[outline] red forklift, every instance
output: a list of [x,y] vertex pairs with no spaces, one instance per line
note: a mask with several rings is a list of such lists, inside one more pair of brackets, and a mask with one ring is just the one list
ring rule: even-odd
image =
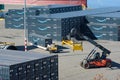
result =
[[[112,65],[111,66],[112,60],[107,58],[107,56],[112,52],[110,51],[104,47],[93,40],[88,37],[84,35],[79,32],[77,32],[77,29],[73,28],[72,30],[71,28],[70,36],[74,37],[75,33],[76,34],[82,39],[84,39],[94,45],[95,47],[89,54],[80,64],[80,66],[86,69],[90,68],[101,67],[111,67]],[[103,51],[100,53],[101,52],[97,52],[97,48],[99,48],[99,49]]]
[[[88,68],[101,67],[111,67],[111,61],[112,63],[111,59],[106,58],[111,52],[102,46],[91,39],[86,36],[84,36],[82,35],[83,38],[93,44],[95,47],[89,54],[80,64],[83,68],[88,69]],[[100,52],[97,52],[97,48],[100,48],[98,49],[102,50],[101,54]]]

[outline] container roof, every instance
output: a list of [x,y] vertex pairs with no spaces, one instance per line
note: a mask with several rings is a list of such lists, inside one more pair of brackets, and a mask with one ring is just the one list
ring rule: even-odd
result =
[[[9,65],[7,66],[15,64],[22,63],[29,61],[40,59],[41,59],[45,58],[50,57],[55,55],[45,54],[33,52],[28,52],[30,51],[26,52],[22,51],[8,50],[2,50],[1,48],[0,53],[0,65],[4,64],[5,65]],[[5,63],[2,62],[3,60],[4,62]]]
[[110,7],[106,8],[103,8],[95,9],[83,10],[79,11],[67,12],[63,13],[49,14],[37,16],[33,16],[31,17],[36,17],[43,18],[41,17],[46,18],[68,18],[75,17],[84,16],[93,15],[102,14],[109,13],[116,12],[120,11],[120,7]]

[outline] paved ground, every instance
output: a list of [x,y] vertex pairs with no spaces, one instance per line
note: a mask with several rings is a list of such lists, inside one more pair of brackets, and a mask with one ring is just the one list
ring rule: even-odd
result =
[[[106,79],[100,79],[103,80],[120,80],[120,51],[119,46],[120,48],[120,42],[114,41],[99,41],[101,40],[97,41],[99,43],[104,46],[111,51],[111,53],[109,57],[110,58],[111,58],[113,62],[113,66],[112,69],[106,68],[101,68],[89,69],[85,69],[79,66],[81,60],[82,61],[87,55],[94,47],[93,45],[88,42],[84,41],[83,44],[84,49],[83,53],[82,51],[77,51],[73,52],[72,49],[71,51],[68,46],[63,46],[68,48],[68,49],[62,49],[64,50],[63,52],[58,54],[59,56],[59,80],[100,80],[98,79],[94,79],[96,75],[97,76],[102,78],[103,77]],[[4,26],[4,22],[5,24],[4,20],[0,20],[0,41],[4,41],[15,42],[16,46],[21,50],[25,49],[24,48],[24,38],[23,34],[24,36],[23,30],[11,29],[5,29]],[[29,46],[28,49],[30,51],[38,52],[42,53],[49,54],[48,52],[32,46]],[[10,6],[6,5],[8,6],[6,9],[6,11],[8,7],[11,8],[16,8],[16,6],[15,5],[10,7]],[[21,8],[21,7],[22,6],[18,7]]]

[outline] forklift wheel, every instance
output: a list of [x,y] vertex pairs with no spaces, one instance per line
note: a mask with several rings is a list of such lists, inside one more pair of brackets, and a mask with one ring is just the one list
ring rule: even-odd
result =
[[84,65],[83,63],[83,67],[86,69],[89,69],[90,67],[89,63],[85,63]]
[[112,67],[111,62],[107,62],[106,64],[106,68],[107,67],[111,68]]

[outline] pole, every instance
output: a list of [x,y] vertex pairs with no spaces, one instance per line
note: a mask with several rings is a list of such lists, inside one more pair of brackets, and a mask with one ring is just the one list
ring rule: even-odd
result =
[[26,52],[27,50],[27,34],[26,21],[26,0],[24,0],[24,48]]

